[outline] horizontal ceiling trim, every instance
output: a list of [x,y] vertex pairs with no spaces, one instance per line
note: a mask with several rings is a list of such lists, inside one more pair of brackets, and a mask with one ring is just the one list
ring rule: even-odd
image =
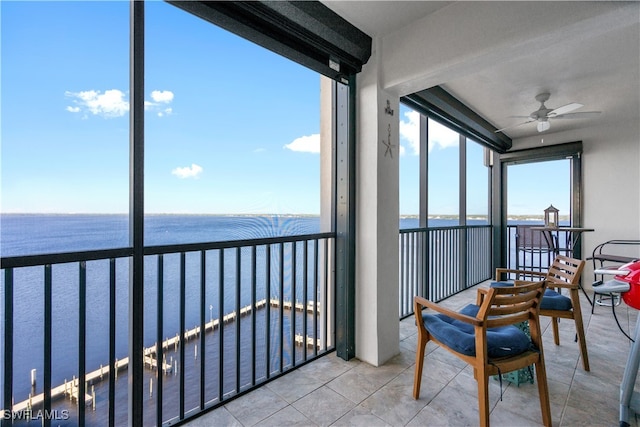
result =
[[511,151],[500,154],[499,158],[501,163],[510,164],[518,164],[529,163],[544,160],[544,161],[565,159],[575,156],[580,156],[583,151],[583,146],[582,141],[576,141],[567,143],[546,145],[538,147]]

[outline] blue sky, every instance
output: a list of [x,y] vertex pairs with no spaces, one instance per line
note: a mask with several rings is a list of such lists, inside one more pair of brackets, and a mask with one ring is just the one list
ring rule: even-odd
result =
[[[319,155],[317,149],[319,126],[319,75],[162,2],[148,2],[146,9],[146,99],[145,205],[147,212],[196,213],[319,213]],[[129,2],[2,2],[2,212],[128,212]]]
[[[145,210],[150,213],[240,213],[319,214],[320,205],[319,131],[320,75],[188,14],[164,2],[146,2],[145,114]],[[63,213],[124,213],[128,211],[129,149],[129,3],[124,1],[102,2],[0,2],[2,36],[1,115],[1,213],[24,212]],[[457,141],[444,133],[434,134],[430,142],[430,174],[443,185],[433,185],[430,196],[431,213],[452,214],[457,210],[457,192],[451,192],[451,163],[457,154]],[[418,213],[418,153],[416,144],[417,114],[403,107],[401,111],[401,214]],[[469,190],[469,213],[485,210],[486,189],[477,186]],[[484,174],[481,164],[469,165],[473,177]],[[549,205],[543,200],[531,204],[533,213]],[[474,177],[471,185],[487,185]],[[560,201],[553,204],[566,212]],[[531,193],[525,201],[533,202]]]

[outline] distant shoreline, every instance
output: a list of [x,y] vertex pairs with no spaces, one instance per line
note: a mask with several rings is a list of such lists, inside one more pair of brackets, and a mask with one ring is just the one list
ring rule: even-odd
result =
[[[293,218],[297,217],[306,218],[316,218],[320,216],[319,214],[305,214],[287,213],[283,214],[269,213],[146,213],[145,216],[199,216],[222,217],[288,217]],[[126,213],[36,213],[25,212],[21,213],[0,213],[0,215],[25,216],[126,216],[130,214]],[[509,215],[508,220],[533,221],[544,221],[544,215],[538,214],[524,214],[522,215]],[[457,220],[459,215],[438,214],[428,215],[428,219]],[[400,214],[399,219],[419,219],[419,215],[415,214]],[[474,220],[487,220],[488,216],[479,214],[478,215],[470,214],[467,217]],[[569,215],[560,215],[559,219],[563,221],[570,221]]]

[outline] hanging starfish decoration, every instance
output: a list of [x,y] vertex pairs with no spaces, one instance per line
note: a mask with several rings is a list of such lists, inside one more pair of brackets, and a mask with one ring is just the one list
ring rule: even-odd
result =
[[394,115],[394,111],[395,110],[391,109],[390,102],[388,99],[386,102],[387,104],[385,109],[385,113],[388,115],[392,116]]
[[392,148],[396,145],[391,144],[391,126],[389,123],[388,128],[388,138],[386,143],[383,139],[382,143],[385,145],[386,149],[384,155],[386,157],[388,153],[392,159],[393,157],[393,153]]

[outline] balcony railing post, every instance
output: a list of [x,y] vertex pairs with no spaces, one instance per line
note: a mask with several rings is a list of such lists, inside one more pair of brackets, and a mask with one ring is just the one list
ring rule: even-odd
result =
[[164,256],[160,254],[157,261],[157,299],[156,338],[157,383],[156,404],[156,424],[158,427],[162,426],[162,421],[163,414],[162,407],[163,391],[164,353],[163,343],[164,339],[164,328],[163,324],[164,320]]
[[218,279],[219,289],[218,294],[219,298],[218,301],[218,312],[219,316],[218,331],[218,356],[219,362],[218,369],[219,379],[218,398],[221,403],[224,399],[224,382],[223,378],[224,366],[224,297],[225,291],[224,268],[224,249],[220,249],[218,261],[219,261],[219,275]]
[[79,296],[78,319],[78,392],[77,400],[78,408],[78,426],[84,426],[85,420],[86,372],[86,284],[86,262],[80,262],[79,275]]
[[291,361],[291,367],[296,366],[296,321],[296,281],[297,271],[296,267],[297,259],[297,246],[296,242],[292,242],[291,245],[292,249],[291,258],[291,279],[290,283],[291,295],[291,302],[292,306],[291,311],[290,334],[291,332],[290,340],[290,344],[292,356]]
[[236,356],[235,363],[236,367],[235,384],[235,389],[238,394],[241,388],[241,379],[240,375],[241,367],[241,356],[240,352],[241,344],[241,269],[241,260],[242,258],[241,247],[237,247],[235,253],[235,261],[236,265],[235,274],[235,311],[236,315],[235,328],[236,349],[235,356]]
[[[13,268],[5,268],[4,298],[4,357],[3,376],[4,380],[3,389],[3,409],[12,411],[13,405],[13,321],[14,317],[13,306]],[[12,422],[10,419],[8,420],[2,417],[2,426],[10,426]]]
[[179,321],[180,327],[180,331],[179,335],[180,339],[178,344],[179,348],[179,360],[178,365],[179,385],[179,418],[180,420],[184,419],[185,409],[185,369],[186,365],[185,360],[186,334],[186,254],[181,251],[180,256],[180,307],[179,305],[180,315]]
[[200,399],[199,403],[201,411],[205,409],[205,398],[206,386],[205,377],[206,373],[205,352],[206,343],[205,339],[206,335],[206,278],[206,251],[202,250],[200,253],[200,336],[199,352],[200,368]]
[[[43,407],[44,411],[50,411],[52,399],[51,394],[52,355],[52,265],[45,265],[44,276],[44,363],[44,377],[43,381],[44,389],[44,398]],[[45,427],[51,426],[51,419],[45,416],[43,423]]]

